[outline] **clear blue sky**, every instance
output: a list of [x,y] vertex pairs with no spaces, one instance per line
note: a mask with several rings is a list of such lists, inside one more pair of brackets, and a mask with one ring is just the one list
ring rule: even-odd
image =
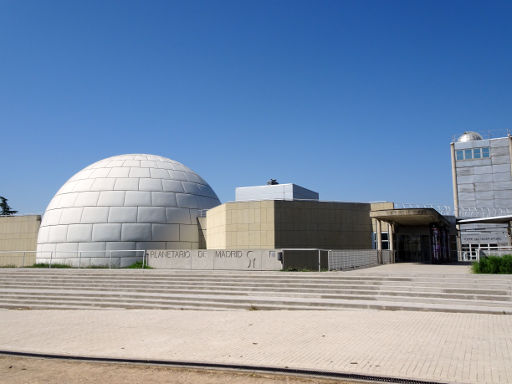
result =
[[184,163],[205,178],[223,201],[233,200],[235,186],[264,184],[271,177],[283,182],[293,182],[319,192],[322,200],[381,201],[452,204],[452,194],[449,144],[453,136],[466,130],[506,132],[512,125],[512,2],[472,1],[124,1],[44,1],[0,0],[0,101],[1,163],[0,194],[7,197],[12,208],[25,213],[42,212],[55,192],[73,174],[98,159],[125,153],[149,153],[165,156]]

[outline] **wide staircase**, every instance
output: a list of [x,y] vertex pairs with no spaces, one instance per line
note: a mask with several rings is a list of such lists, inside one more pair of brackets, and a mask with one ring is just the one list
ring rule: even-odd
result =
[[458,274],[448,275],[417,274],[413,276],[399,275],[371,274],[371,269],[348,272],[301,273],[297,272],[238,272],[202,271],[125,270],[76,269],[0,269],[0,309],[131,309],[258,310],[334,310],[361,309],[439,311],[446,312],[500,314],[512,314],[512,276]]

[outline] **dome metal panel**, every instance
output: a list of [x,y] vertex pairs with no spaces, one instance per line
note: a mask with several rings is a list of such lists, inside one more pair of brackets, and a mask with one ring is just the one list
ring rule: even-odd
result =
[[477,132],[471,131],[466,131],[459,137],[457,141],[460,142],[465,142],[479,140],[483,140],[483,137],[479,134]]
[[[130,154],[111,157],[95,162],[72,176],[59,190],[49,203],[43,218],[38,237],[37,262],[47,262],[51,256],[54,262],[63,262],[76,265],[77,251],[84,252],[90,264],[105,264],[105,258],[110,250],[155,249],[171,246],[175,248],[198,248],[199,242],[197,219],[200,210],[212,208],[220,203],[214,191],[201,177],[179,162],[159,156],[140,154]],[[126,262],[120,261],[121,266],[138,258],[131,254],[118,252],[115,256],[126,257]]]

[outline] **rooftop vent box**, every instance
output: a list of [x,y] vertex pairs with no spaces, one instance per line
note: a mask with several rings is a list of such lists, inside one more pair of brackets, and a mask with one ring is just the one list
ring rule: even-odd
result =
[[290,183],[288,184],[269,184],[261,186],[257,186],[237,187],[235,193],[236,197],[236,201],[249,201],[272,200],[319,200],[319,195],[318,193],[295,184]]

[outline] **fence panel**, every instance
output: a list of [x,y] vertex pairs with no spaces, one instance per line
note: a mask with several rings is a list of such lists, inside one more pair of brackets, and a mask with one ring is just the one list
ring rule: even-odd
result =
[[19,267],[30,266],[34,264],[36,259],[36,251],[26,251],[20,250],[22,251],[0,251],[0,267]]
[[512,247],[488,247],[484,248],[480,248],[476,249],[476,258],[471,261],[478,261],[483,257],[492,256],[496,256],[501,257],[505,255],[512,255]]
[[328,260],[329,270],[343,270],[370,267],[382,264],[394,263],[394,252],[389,250],[384,250],[380,251],[373,249],[358,249],[356,250],[330,250],[329,253]]
[[30,267],[36,263],[47,264],[49,268],[56,265],[64,265],[79,268],[92,268],[96,267],[109,268],[123,268],[131,265],[137,262],[145,260],[145,250],[108,250],[106,251],[64,251],[60,252],[44,251],[0,251],[0,267]]

